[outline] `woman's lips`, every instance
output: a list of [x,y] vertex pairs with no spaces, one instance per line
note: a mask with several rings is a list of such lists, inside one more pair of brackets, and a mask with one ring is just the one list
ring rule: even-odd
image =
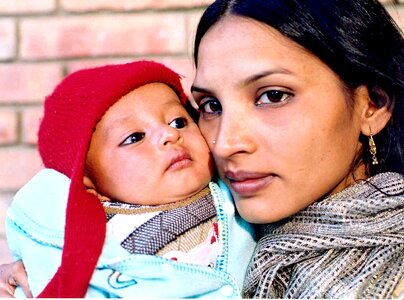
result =
[[275,176],[272,174],[255,173],[245,172],[233,172],[229,171],[224,173],[224,175],[228,180],[234,192],[244,197],[252,196],[262,189],[268,186],[273,180]]

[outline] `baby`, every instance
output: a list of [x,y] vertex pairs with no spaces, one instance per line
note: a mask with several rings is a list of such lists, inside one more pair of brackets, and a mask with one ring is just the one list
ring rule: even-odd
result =
[[23,260],[34,296],[51,297],[204,297],[238,297],[247,265],[255,245],[252,227],[236,215],[230,194],[223,183],[212,181],[213,165],[208,147],[198,128],[184,106],[187,102],[178,74],[158,63],[149,60],[118,65],[111,65],[75,72],[63,80],[45,102],[45,109],[38,136],[38,146],[45,168],[41,171],[17,193],[8,211],[6,223],[8,241],[15,258]]

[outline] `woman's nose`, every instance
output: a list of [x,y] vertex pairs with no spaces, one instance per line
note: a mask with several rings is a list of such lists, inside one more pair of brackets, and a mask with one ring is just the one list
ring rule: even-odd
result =
[[239,154],[245,154],[252,153],[255,149],[256,144],[255,143],[252,135],[254,131],[252,130],[251,126],[240,113],[236,115],[223,113],[221,117],[220,123],[217,129],[215,138],[212,144],[212,151],[215,156],[218,157],[227,159]]
[[181,138],[182,136],[178,129],[172,127],[168,125],[164,126],[162,126],[159,130],[159,137],[160,135],[158,142],[159,147],[164,147],[168,145],[177,143]]

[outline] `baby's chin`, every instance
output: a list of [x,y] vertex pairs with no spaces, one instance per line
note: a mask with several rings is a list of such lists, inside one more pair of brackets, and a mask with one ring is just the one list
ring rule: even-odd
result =
[[186,201],[193,198],[201,196],[206,193],[205,189],[207,189],[210,181],[210,180],[205,180],[199,184],[186,188],[179,187],[177,193],[174,188],[169,191],[169,194],[157,196],[157,195],[151,193],[149,198],[145,197],[139,198],[126,199],[126,201],[114,200],[116,201],[129,204],[135,205],[152,206],[156,206],[172,204],[179,202]]
[[206,188],[208,187],[210,180],[211,182],[211,177],[210,179],[202,182],[198,185],[196,185],[193,187],[187,190],[184,190],[184,193],[180,193],[177,197],[174,197],[172,202],[174,202],[188,199],[192,197],[196,196]]
[[207,172],[204,170],[197,173],[195,172],[190,172],[181,174],[175,181],[171,181],[172,185],[168,188],[172,191],[168,191],[166,195],[171,194],[172,203],[173,202],[191,197],[195,195],[204,189],[208,186],[212,179],[212,172]]

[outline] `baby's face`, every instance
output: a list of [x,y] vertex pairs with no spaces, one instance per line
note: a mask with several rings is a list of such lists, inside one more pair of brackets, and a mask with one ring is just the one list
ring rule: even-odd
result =
[[86,173],[93,183],[98,193],[105,195],[111,199],[132,204],[153,205],[164,204],[178,201],[193,195],[205,187],[211,179],[213,168],[209,149],[197,126],[185,110],[175,92],[168,86],[162,83],[150,83],[134,90],[123,97],[108,110],[97,125],[92,137],[90,146],[87,156],[87,164]]

